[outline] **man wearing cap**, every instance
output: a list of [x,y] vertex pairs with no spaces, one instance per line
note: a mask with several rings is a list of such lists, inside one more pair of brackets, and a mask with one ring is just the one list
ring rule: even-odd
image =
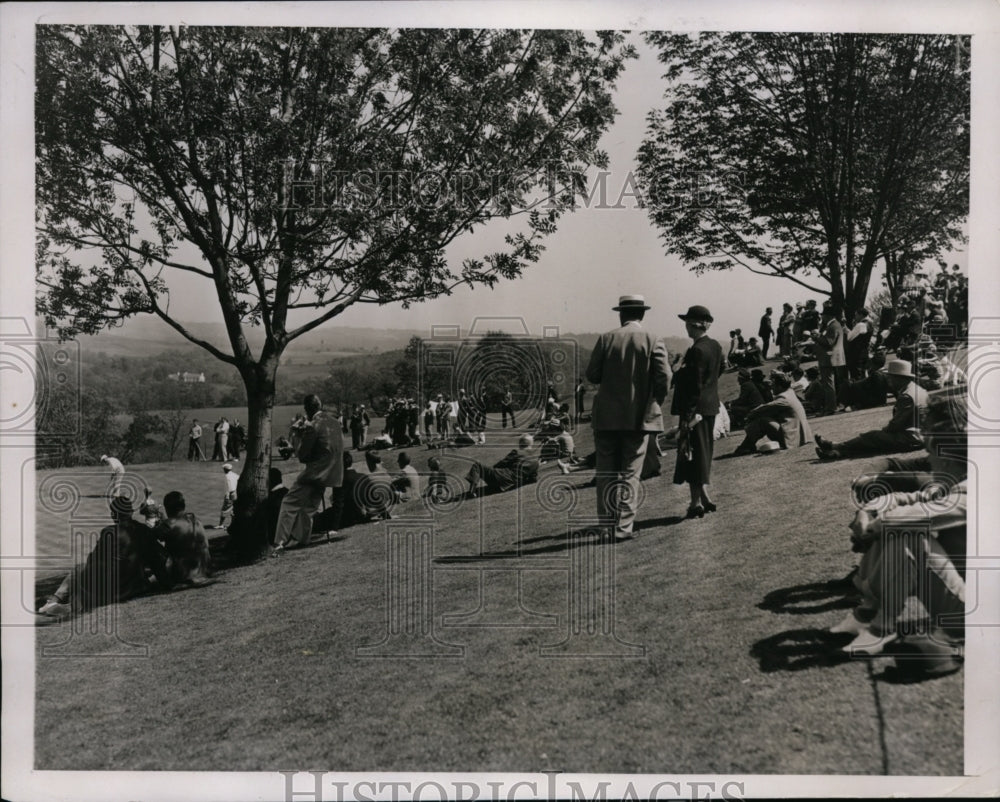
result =
[[[311,537],[312,519],[324,498],[326,488],[340,488],[343,480],[343,439],[342,428],[333,416],[327,415],[318,396],[311,394],[306,396],[303,403],[307,419],[293,430],[293,441],[296,445],[298,458],[305,466],[281,502],[273,554],[308,544]],[[343,497],[335,490],[331,504],[340,507],[343,503]]]
[[224,496],[220,512],[218,528],[222,528],[227,514],[231,514],[234,508],[234,503],[237,497],[237,487],[239,479],[239,474],[234,473],[232,464],[227,462],[222,465],[225,485]]
[[823,414],[834,414],[837,410],[837,391],[846,383],[846,358],[845,360],[843,330],[838,318],[841,311],[831,299],[823,303],[822,317],[819,331],[814,333],[813,338],[816,356],[820,372],[820,378],[824,393],[824,403]]
[[757,407],[748,414],[745,424],[745,439],[735,450],[734,456],[755,453],[757,441],[764,437],[784,449],[800,447],[812,442],[812,433],[806,418],[805,410],[792,389],[790,377],[779,371],[772,371],[770,379],[775,395],[773,400]]
[[[662,406],[669,388],[671,375],[666,348],[662,341],[643,328],[641,322],[648,308],[642,295],[624,295],[613,309],[619,313],[620,327],[601,335],[594,347],[586,373],[587,380],[598,387],[592,407],[592,423],[595,439],[597,511],[602,526],[610,526],[615,539],[632,538],[640,476],[649,434],[663,431]],[[624,483],[628,489],[623,492],[615,483]]]
[[816,434],[817,456],[825,460],[881,454],[887,454],[919,450],[924,447],[919,428],[920,416],[927,403],[927,393],[915,383],[910,364],[903,360],[891,360],[887,367],[887,376],[890,387],[896,398],[891,419],[884,429],[865,432],[845,442],[834,443]]
[[691,502],[687,511],[687,518],[702,517],[718,508],[708,495],[707,488],[709,484],[714,444],[714,422],[719,410],[718,378],[723,368],[723,356],[721,346],[706,334],[714,318],[705,306],[696,305],[690,307],[687,313],[679,316],[684,321],[688,335],[694,341],[686,353],[676,377],[671,413],[679,416],[678,452],[673,480],[675,484],[689,484]]

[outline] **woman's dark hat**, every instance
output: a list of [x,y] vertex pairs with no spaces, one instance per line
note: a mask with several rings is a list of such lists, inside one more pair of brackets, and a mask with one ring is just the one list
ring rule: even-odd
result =
[[687,314],[678,315],[679,318],[686,321],[690,320],[695,321],[702,321],[713,322],[714,320],[710,312],[706,307],[698,305],[690,306]]

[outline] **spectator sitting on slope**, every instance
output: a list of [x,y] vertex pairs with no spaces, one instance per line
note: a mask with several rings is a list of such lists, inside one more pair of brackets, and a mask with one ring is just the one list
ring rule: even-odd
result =
[[916,384],[909,363],[901,360],[893,360],[888,363],[887,374],[891,389],[896,397],[892,417],[887,425],[881,430],[864,432],[842,443],[835,443],[815,435],[817,446],[816,452],[820,459],[829,460],[869,455],[886,454],[918,450],[924,446],[919,429],[919,418],[927,402],[927,393]]
[[[83,565],[78,565],[64,579],[56,591],[39,610],[38,624],[61,619],[96,607],[123,601],[148,592],[155,587],[170,588],[171,580],[166,561],[166,554],[151,530],[132,519],[132,502],[126,496],[116,496],[111,502],[112,524],[103,528],[94,547]],[[155,577],[156,585],[151,584],[149,573]]]
[[527,433],[519,437],[518,448],[510,452],[491,467],[478,462],[473,463],[467,476],[469,484],[469,497],[477,497],[480,481],[484,482],[489,492],[505,492],[536,481],[540,462],[534,448],[534,438]]
[[771,382],[777,394],[774,399],[751,410],[745,421],[745,438],[735,451],[734,456],[755,453],[757,441],[765,438],[777,443],[783,449],[800,447],[811,442],[812,434],[802,405],[791,389],[789,377],[775,370],[771,375]]
[[[877,497],[859,509],[851,525],[853,550],[863,554],[854,582],[863,595],[861,605],[830,631],[856,635],[844,650],[852,654],[877,655],[889,644],[899,640],[896,651],[906,650],[905,668],[928,675],[950,674],[961,666],[961,644],[964,639],[965,581],[956,564],[961,565],[966,555],[964,540],[967,512],[967,484],[965,478],[946,487],[935,484],[915,492],[894,492],[886,497]],[[965,416],[956,415],[949,402],[930,406],[924,428],[930,454],[934,454],[940,445],[950,453],[954,466],[964,461]]]
[[740,392],[738,397],[727,404],[732,428],[739,429],[743,427],[744,421],[750,410],[765,402],[756,384],[752,381],[750,371],[745,368],[740,368],[737,375]]

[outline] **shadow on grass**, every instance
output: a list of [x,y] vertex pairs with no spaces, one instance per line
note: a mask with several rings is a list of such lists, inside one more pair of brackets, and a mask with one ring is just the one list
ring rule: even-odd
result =
[[637,523],[640,531],[647,528],[671,526],[679,524],[687,520],[684,515],[673,515],[641,521]]
[[842,664],[851,660],[851,656],[840,649],[851,640],[851,635],[835,634],[823,629],[807,628],[789,630],[760,640],[753,644],[749,653],[759,661],[761,671],[768,673],[779,671],[797,671],[820,667],[830,667]]
[[853,608],[856,604],[856,592],[849,576],[839,579],[793,586],[770,591],[757,606],[760,609],[783,614],[800,615],[823,613],[833,610]]
[[[596,531],[581,530],[587,537],[570,537],[564,532],[551,535],[540,536],[517,541],[517,545],[545,543],[531,548],[508,549],[484,552],[472,555],[443,555],[435,558],[433,562],[443,564],[458,564],[471,563],[489,560],[516,559],[527,556],[549,554],[573,550],[585,546],[596,545],[602,543],[602,536]],[[603,544],[611,542],[604,539]],[[582,532],[574,532],[575,536]]]

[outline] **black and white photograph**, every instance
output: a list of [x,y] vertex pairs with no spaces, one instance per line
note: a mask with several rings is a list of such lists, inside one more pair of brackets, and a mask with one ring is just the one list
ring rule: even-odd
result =
[[995,281],[1000,209],[1000,7],[995,3],[705,3],[5,3],[0,45],[0,492],[4,800],[702,799],[1000,796],[1000,512],[999,508],[1000,291]]

